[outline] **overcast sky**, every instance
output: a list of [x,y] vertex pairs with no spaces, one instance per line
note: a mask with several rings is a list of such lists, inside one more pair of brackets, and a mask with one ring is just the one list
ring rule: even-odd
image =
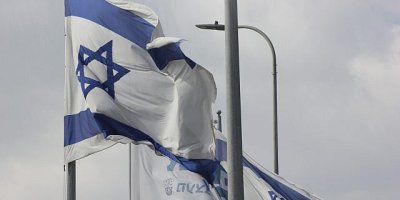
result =
[[[275,45],[278,63],[278,96],[280,172],[283,177],[325,199],[397,199],[400,186],[400,26],[400,0],[344,0],[340,1],[314,0],[239,0],[239,23],[256,26],[267,33]],[[64,44],[64,7],[62,1],[47,0],[1,1],[0,14],[0,58],[2,71],[0,75],[0,125],[1,129],[0,150],[0,200],[20,200],[27,199],[50,200],[61,199],[63,194],[63,126]],[[272,170],[272,97],[271,54],[264,40],[255,33],[247,30],[240,30],[240,44],[242,111],[244,149],[265,168]],[[224,1],[206,0],[139,0],[152,8],[159,14],[166,35],[188,39],[182,46],[188,56],[214,73],[219,92],[214,111],[221,109],[225,114],[224,33],[195,29],[194,24],[211,23],[215,20],[224,21]],[[118,145],[108,150],[78,161],[78,200],[128,199],[128,146]]]

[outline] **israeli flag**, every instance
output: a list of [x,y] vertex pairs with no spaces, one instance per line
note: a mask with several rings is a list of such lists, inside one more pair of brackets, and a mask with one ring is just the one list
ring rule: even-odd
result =
[[157,154],[150,146],[140,144],[131,146],[131,183],[130,188],[131,200],[179,200],[208,200],[219,199],[216,190],[203,177],[196,173],[190,171],[180,164],[161,154]]
[[180,39],[164,37],[157,15],[148,7],[132,2],[120,0],[65,0],[66,59],[65,74],[65,128],[64,132],[65,162],[76,160],[109,147],[118,142],[132,142],[152,145],[158,152],[191,170],[200,174],[211,181],[211,172],[215,170],[218,163],[214,160],[214,143],[211,108],[216,96],[216,88],[212,75],[206,70],[185,56],[179,47]]
[[[155,151],[151,147],[146,145],[132,145],[131,152],[131,199],[137,200],[141,199],[152,200],[156,200],[163,199],[168,200],[183,199],[212,200],[228,200],[227,188],[228,188],[226,156],[226,139],[219,131],[215,131],[217,140],[217,159],[222,163],[213,174],[214,181],[211,183],[198,174],[188,170],[182,165]],[[320,200],[316,196],[279,176],[263,168],[247,154],[243,151],[243,165],[244,195],[245,199],[256,200]]]

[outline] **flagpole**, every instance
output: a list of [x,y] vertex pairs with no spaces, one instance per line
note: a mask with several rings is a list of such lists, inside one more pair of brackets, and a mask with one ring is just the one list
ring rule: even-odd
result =
[[132,143],[129,143],[129,200],[132,200],[132,154],[131,156],[132,148]]
[[228,179],[228,200],[244,200],[243,179],[242,152],[241,114],[240,95],[239,55],[238,34],[237,0],[225,0],[225,13],[226,29],[225,33],[226,63],[226,77],[227,99],[227,132],[228,140],[227,149]]
[[66,192],[66,200],[76,200],[76,161],[71,161],[73,162],[69,162],[66,166],[67,168],[66,170],[67,174],[66,179],[67,177]]
[[221,133],[222,131],[222,119],[221,115],[222,113],[220,109],[218,112],[217,110],[218,120],[218,129]]

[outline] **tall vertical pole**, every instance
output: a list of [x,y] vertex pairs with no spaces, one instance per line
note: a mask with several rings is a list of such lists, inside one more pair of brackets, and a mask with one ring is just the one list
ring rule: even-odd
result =
[[129,168],[129,200],[132,200],[132,143],[129,143],[129,166],[128,164]]
[[67,174],[66,195],[66,200],[76,200],[76,161],[72,161],[67,164],[67,170],[66,168]]
[[226,76],[227,98],[227,133],[228,139],[227,152],[228,160],[227,158],[228,170],[228,200],[244,200],[243,179],[242,152],[241,114],[240,91],[239,58],[238,29],[237,4],[237,0],[225,0],[225,13],[226,29],[225,34],[226,56]]
[[[277,73],[276,66],[277,68],[275,52],[273,49],[273,72],[272,70],[273,79],[273,128],[274,134],[273,138],[274,142],[274,172],[277,174],[279,174],[279,169],[278,160],[279,162],[278,155],[278,126],[277,107]],[[271,42],[270,46],[273,48]]]

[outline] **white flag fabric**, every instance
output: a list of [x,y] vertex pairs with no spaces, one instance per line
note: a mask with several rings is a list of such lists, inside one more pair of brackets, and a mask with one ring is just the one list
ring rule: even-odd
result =
[[216,96],[216,88],[212,75],[202,67],[198,65],[184,55],[179,46],[180,39],[164,37],[161,28],[157,15],[148,7],[132,2],[121,0],[65,0],[66,59],[65,74],[65,101],[64,134],[65,162],[69,162],[86,156],[109,147],[117,142],[129,142],[150,144],[159,152],[190,170],[199,173],[210,180],[210,172],[214,170],[217,164],[214,160],[214,138],[212,134],[212,122],[211,105],[214,101]]
[[[228,184],[226,169],[226,139],[219,131],[215,131],[217,144],[217,158],[220,162],[219,167],[213,172],[213,182],[208,182],[201,176],[186,169],[185,167],[162,155],[156,155],[154,151],[148,146],[144,145],[132,145],[131,154],[131,194],[132,200],[139,200],[143,199],[150,200],[157,200],[161,199],[170,200],[185,200],[189,199],[206,200],[227,200],[228,193],[227,192]],[[244,152],[243,157],[244,195],[245,199],[256,200],[319,200],[319,198],[291,183],[279,176],[262,168]]]
[[[138,200],[142,199],[151,200],[156,200],[160,199],[171,200],[184,200],[188,199],[209,200],[226,200],[228,196],[228,178],[226,170],[226,139],[220,131],[215,131],[216,139],[217,143],[216,147],[217,152],[216,156],[220,163],[219,167],[213,172],[213,182],[209,182],[198,174],[188,170],[185,167],[163,155],[155,153],[149,146],[141,144],[139,145],[132,145],[131,154],[131,200]],[[243,151],[243,169],[244,195],[245,199],[258,200],[319,200],[319,198],[312,194],[279,176],[261,167]]]
[[138,145],[132,145],[131,152],[131,199],[134,200],[191,200],[207,200],[220,199],[213,197],[217,196],[214,190],[203,177],[186,169],[180,164],[162,155],[157,155],[154,150],[149,147],[151,146],[140,144]]

